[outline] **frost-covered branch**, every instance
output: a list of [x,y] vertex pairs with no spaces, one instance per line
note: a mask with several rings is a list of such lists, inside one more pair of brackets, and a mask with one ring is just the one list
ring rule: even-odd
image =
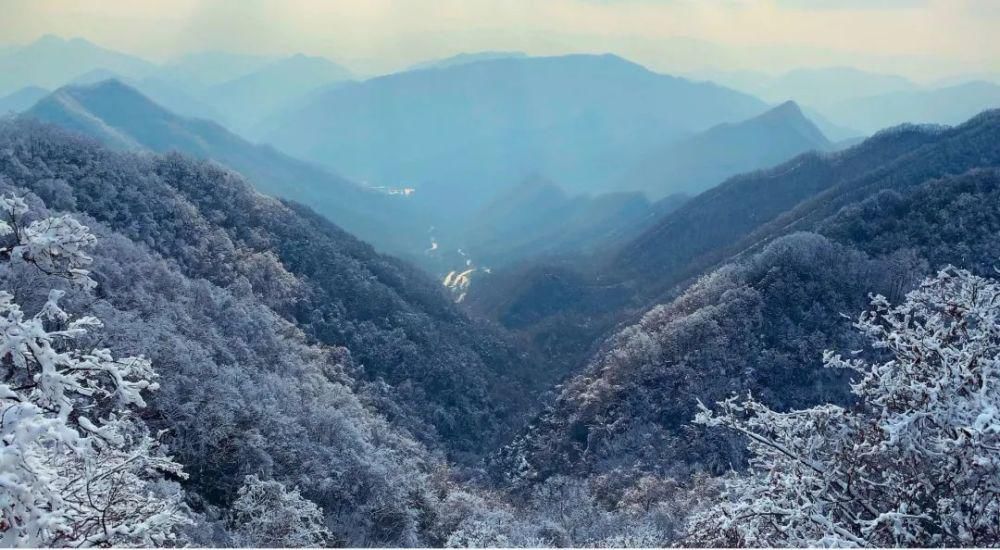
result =
[[94,284],[85,268],[93,261],[84,251],[95,244],[96,240],[87,227],[81,224],[73,217],[65,215],[45,218],[25,224],[25,217],[29,209],[24,199],[13,196],[3,196],[0,201],[0,237],[11,237],[10,242],[0,247],[0,260],[5,261],[16,258],[36,267],[45,274],[67,278],[88,287]]
[[314,503],[302,497],[297,489],[288,490],[280,482],[260,480],[256,475],[247,476],[229,513],[228,522],[234,536],[239,544],[245,546],[290,547],[311,547],[322,546],[333,538],[323,523],[323,513]]
[[1000,375],[1000,284],[948,267],[909,294],[904,304],[894,307],[878,295],[856,325],[888,359],[876,364],[828,353],[823,357],[827,367],[853,370],[860,378],[851,386],[859,405],[849,411],[829,404],[799,411],[778,412],[753,399],[723,401],[715,412],[703,407],[694,422],[729,428],[747,436],[753,456],[750,475],[729,477],[723,500],[710,510],[696,515],[688,526],[694,541],[718,545],[803,546],[996,545],[1000,540]]
[[[0,381],[0,543],[4,546],[31,546],[156,545],[172,539],[175,526],[185,522],[179,486],[162,482],[163,473],[183,477],[180,466],[163,453],[142,422],[133,416],[132,408],[145,406],[141,392],[156,389],[156,373],[144,358],[115,359],[109,349],[83,350],[72,347],[75,340],[102,324],[94,317],[74,318],[58,304],[64,292],[52,289],[45,304],[33,315],[26,314],[7,291],[0,291],[0,359],[4,368]],[[52,217],[23,224],[28,208],[19,197],[1,197],[0,206],[8,218],[0,223],[0,237],[7,240],[0,249],[0,261],[24,261],[47,273],[92,286],[85,249],[96,241],[87,228],[68,216]]]

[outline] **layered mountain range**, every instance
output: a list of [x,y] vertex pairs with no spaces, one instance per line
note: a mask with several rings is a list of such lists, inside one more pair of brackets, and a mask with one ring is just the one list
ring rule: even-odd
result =
[[28,308],[42,308],[50,284],[65,292],[70,313],[96,312],[105,323],[91,344],[150,358],[162,378],[141,418],[190,475],[173,479],[197,519],[182,540],[202,546],[236,545],[231,510],[250,474],[282,483],[316,505],[330,544],[364,546],[680,544],[684,520],[723,483],[717,477],[747,469],[748,453],[742,438],[691,424],[701,404],[748,392],[775,410],[854,403],[847,372],[822,368],[826,349],[872,361],[885,351],[867,348],[852,323],[876,293],[896,304],[925,277],[948,264],[990,277],[1000,256],[1000,111],[981,109],[998,101],[993,83],[965,83],[936,87],[852,69],[799,71],[785,75],[717,75],[732,87],[662,74],[613,55],[535,57],[509,52],[474,53],[423,63],[398,73],[363,79],[329,60],[299,56],[274,59],[209,51],[158,65],[77,40],[48,39],[0,53],[0,108],[18,113],[0,118],[0,189],[24,199],[35,219],[64,214],[80,219],[97,236],[90,291],[32,268],[1,267],[4,288]]

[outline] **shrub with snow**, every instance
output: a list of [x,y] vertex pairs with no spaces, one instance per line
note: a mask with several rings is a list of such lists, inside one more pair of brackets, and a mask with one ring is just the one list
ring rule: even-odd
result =
[[696,423],[729,428],[745,436],[754,455],[749,476],[731,476],[721,501],[689,522],[691,542],[721,546],[993,546],[1000,543],[1000,379],[1000,283],[949,267],[909,294],[904,304],[894,307],[878,295],[856,325],[871,340],[879,361],[872,362],[826,353],[826,367],[853,371],[858,379],[851,387],[859,402],[850,409],[829,405],[785,412],[774,411],[753,398],[725,400],[715,412],[703,406]]
[[[179,485],[163,481],[163,473],[183,478],[180,466],[162,453],[156,440],[132,411],[145,405],[141,392],[157,389],[156,374],[148,361],[140,357],[115,358],[108,349],[78,349],[72,343],[102,323],[94,317],[71,318],[58,304],[63,291],[53,289],[42,309],[31,315],[22,310],[10,292],[0,291],[0,510],[0,546],[148,546],[164,544],[175,538],[175,528],[186,522]],[[1,197],[0,208],[6,219],[0,221],[0,261],[26,262],[48,275],[58,276],[87,287],[94,286],[86,267],[91,261],[84,251],[96,241],[88,229],[69,216],[50,217],[25,223],[29,207],[18,197]]]
[[312,547],[323,546],[333,538],[324,525],[322,510],[312,502],[302,497],[297,489],[288,490],[280,481],[262,480],[256,475],[249,475],[246,479],[229,511],[230,530],[240,546],[259,547]]

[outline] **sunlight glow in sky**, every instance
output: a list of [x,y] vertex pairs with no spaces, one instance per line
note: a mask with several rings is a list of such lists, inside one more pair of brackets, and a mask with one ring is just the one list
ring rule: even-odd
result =
[[659,70],[681,72],[708,69],[738,69],[777,72],[801,66],[849,65],[923,78],[966,72],[1000,72],[1000,0],[320,0],[101,0],[5,0],[1,2],[0,34],[7,43],[26,43],[47,32],[65,37],[80,36],[104,46],[161,61],[187,52],[212,49],[264,54],[304,53],[329,57],[364,73],[386,72],[418,61],[467,51],[518,50],[533,54],[606,51],[620,54]]

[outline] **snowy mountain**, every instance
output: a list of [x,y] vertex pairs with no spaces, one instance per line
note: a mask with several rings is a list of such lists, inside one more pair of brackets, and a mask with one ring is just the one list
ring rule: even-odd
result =
[[[0,50],[0,547],[391,548],[998,547],[1000,539],[1000,86],[992,77],[990,32],[1000,13],[964,2],[594,2],[308,2],[194,2],[164,3],[10,2],[0,21],[12,41],[66,29],[149,56],[149,61],[86,41],[49,35]],[[391,73],[379,71],[465,48]]]
[[399,197],[364,188],[329,171],[287,156],[270,147],[251,143],[211,121],[181,117],[161,107],[134,89],[116,80],[109,80],[86,86],[63,87],[37,103],[25,115],[89,135],[114,148],[163,152],[177,151],[199,158],[217,161],[243,174],[262,192],[308,204],[335,222],[386,249],[405,250],[425,244],[412,235],[426,226]]
[[[881,134],[847,151],[830,156],[806,155],[777,169],[735,178],[664,217],[663,222],[623,249],[614,264],[632,272],[645,304],[656,291],[648,280],[658,278],[661,305],[643,307],[591,354],[586,369],[565,384],[544,413],[499,457],[513,479],[530,484],[553,475],[616,476],[620,470],[655,476],[686,476],[689,469],[723,472],[745,460],[744,447],[691,424],[700,402],[708,404],[748,390],[766,405],[782,411],[822,403],[848,404],[851,400],[844,370],[823,368],[824,349],[865,354],[847,312],[864,311],[875,292],[896,304],[927,275],[950,263],[988,277],[995,263],[1000,222],[995,206],[1000,188],[1000,112],[992,110],[950,130],[903,128]],[[818,187],[801,188],[807,180],[823,183]],[[616,281],[608,270],[604,272],[605,285]],[[673,291],[662,292],[669,281],[675,281]]]
[[554,364],[576,365],[594,350],[592,341],[624,318],[633,318],[652,304],[674,294],[732,257],[755,250],[767,242],[794,231],[808,231],[840,209],[890,188],[907,190],[933,178],[964,173],[975,168],[1000,166],[1000,149],[996,148],[997,117],[995,111],[978,116],[950,131],[935,127],[904,126],[879,133],[858,145],[837,153],[807,153],[767,170],[735,176],[657,219],[637,237],[601,256],[552,264],[540,263],[529,269],[495,273],[491,280],[482,282],[467,298],[469,306],[546,344]]

